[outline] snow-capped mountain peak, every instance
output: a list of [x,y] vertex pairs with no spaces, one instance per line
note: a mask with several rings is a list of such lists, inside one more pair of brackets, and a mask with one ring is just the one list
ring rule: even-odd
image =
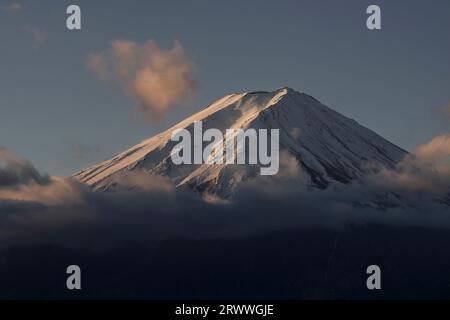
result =
[[204,130],[215,127],[223,132],[227,129],[279,129],[280,143],[280,150],[296,159],[299,165],[309,178],[306,183],[313,187],[325,188],[331,183],[348,183],[363,176],[368,167],[392,167],[405,156],[406,152],[365,127],[325,106],[313,97],[286,87],[270,92],[265,91],[237,93],[225,96],[165,131],[150,138],[106,161],[76,173],[73,177],[98,189],[104,190],[121,187],[120,181],[129,174],[137,172],[144,175],[160,175],[168,177],[178,186],[187,186],[202,191],[207,191],[225,197],[231,196],[239,183],[255,175],[254,165],[202,164],[192,164],[174,165],[171,160],[171,151],[177,143],[170,139],[175,129],[186,129],[192,133],[194,121],[202,121]]

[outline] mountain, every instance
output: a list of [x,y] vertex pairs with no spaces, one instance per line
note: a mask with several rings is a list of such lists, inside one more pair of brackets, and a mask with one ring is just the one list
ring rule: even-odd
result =
[[347,184],[356,179],[360,179],[371,169],[383,167],[391,168],[408,153],[369,129],[327,107],[311,96],[286,87],[272,92],[252,92],[233,94],[224,97],[165,131],[150,138],[108,160],[76,173],[74,177],[98,190],[107,190],[124,187],[121,183],[128,176],[135,173],[142,175],[159,175],[167,177],[179,187],[189,187],[202,192],[207,191],[225,198],[232,196],[235,189],[241,182],[259,174],[258,165],[214,164],[190,164],[174,165],[170,156],[173,148],[179,143],[171,140],[172,132],[177,129],[186,129],[192,133],[195,121],[202,121],[203,129],[216,128],[223,132],[227,129],[279,129],[280,152],[293,156],[307,177],[305,183],[312,188],[327,188],[331,183]]

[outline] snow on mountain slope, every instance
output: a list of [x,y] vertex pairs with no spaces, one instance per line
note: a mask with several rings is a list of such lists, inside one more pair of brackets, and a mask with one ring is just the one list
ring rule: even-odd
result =
[[406,155],[405,151],[386,140],[377,134],[354,121],[328,108],[311,96],[297,92],[289,88],[283,88],[272,92],[254,92],[229,95],[217,101],[165,131],[102,163],[76,173],[73,177],[92,186],[96,189],[105,190],[121,187],[121,182],[131,173],[166,176],[179,186],[187,186],[202,191],[206,190],[223,197],[230,197],[240,182],[259,174],[258,165],[196,164],[173,165],[170,155],[173,148],[178,143],[170,140],[172,133],[175,129],[185,128],[192,133],[194,121],[203,121],[203,129],[216,128],[223,132],[227,129],[280,129],[280,152],[286,152],[294,157],[308,177],[307,184],[312,187],[325,188],[331,183],[341,183],[346,184],[365,175],[366,171],[376,167],[392,167]]

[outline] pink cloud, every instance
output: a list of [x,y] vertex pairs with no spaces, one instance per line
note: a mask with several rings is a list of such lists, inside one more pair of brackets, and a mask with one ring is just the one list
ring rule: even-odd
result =
[[440,164],[450,161],[450,134],[444,134],[434,138],[427,143],[420,146],[416,149],[414,153],[420,160],[436,164]]
[[412,154],[407,156],[404,160],[399,163],[395,169],[383,169],[374,177],[373,182],[377,185],[394,189],[399,190],[427,193],[444,196],[450,191],[450,134],[444,134],[434,138],[428,142],[417,147]]
[[120,85],[124,91],[138,102],[142,110],[153,120],[159,120],[190,96],[195,89],[194,68],[192,61],[187,57],[180,43],[176,41],[172,49],[160,49],[152,40],[142,44],[126,40],[116,40],[112,42],[110,51],[102,54],[95,54],[88,56],[87,65],[93,71],[103,80],[112,80]]

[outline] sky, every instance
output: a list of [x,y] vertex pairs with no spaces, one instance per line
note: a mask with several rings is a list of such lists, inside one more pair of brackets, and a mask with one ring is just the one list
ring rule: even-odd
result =
[[[271,1],[161,1],[119,0],[59,1],[10,1],[0,0],[0,145],[31,160],[39,169],[54,175],[66,176],[112,156],[163,130],[221,97],[234,92],[273,90],[286,86],[313,96],[326,105],[370,128],[401,147],[410,150],[440,134],[449,132],[450,122],[438,110],[450,106],[450,18],[450,2],[446,0],[424,1],[412,0],[382,1],[349,0]],[[172,49],[176,40],[192,64],[195,75],[195,92],[158,121],[148,121],[136,112],[136,99],[117,85],[100,79],[87,65],[87,58],[94,53],[106,58],[114,40],[130,41],[141,45],[151,40],[161,49]],[[82,14],[82,31],[69,31],[66,27],[66,7],[71,4],[79,4]],[[382,31],[369,31],[366,27],[366,8],[371,4],[378,4],[382,11]]]

